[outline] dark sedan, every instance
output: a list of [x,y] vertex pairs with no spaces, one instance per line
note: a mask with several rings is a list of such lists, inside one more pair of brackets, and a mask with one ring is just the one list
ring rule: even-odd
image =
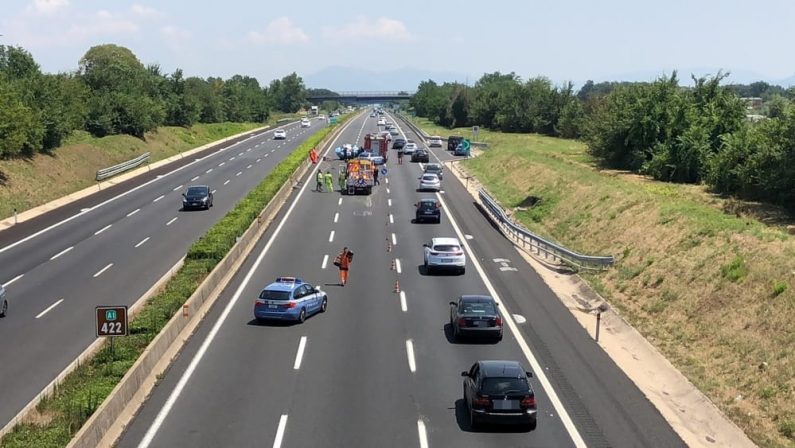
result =
[[441,165],[437,163],[429,163],[425,166],[424,173],[427,174],[435,174],[440,178],[438,179],[443,180],[443,170],[442,165]]
[[429,198],[427,199],[422,199],[417,203],[415,204],[416,210],[415,222],[419,223],[420,222],[430,221],[440,223],[441,219],[441,204],[435,199]]
[[406,140],[402,138],[395,138],[393,141],[392,148],[395,149],[400,149],[404,147],[406,143]]
[[478,361],[469,370],[461,373],[464,378],[463,390],[470,421],[470,428],[476,428],[481,423],[497,423],[525,425],[529,430],[535,430],[537,423],[537,411],[534,390],[527,379],[533,376],[531,372],[525,371],[522,365],[515,361]]
[[465,336],[483,336],[501,340],[503,336],[503,322],[497,308],[497,304],[492,297],[483,295],[461,295],[457,302],[450,302],[450,323],[452,327],[453,337],[457,340]]
[[429,161],[429,154],[427,150],[423,149],[419,149],[412,153],[411,158],[411,162],[428,163]]
[[208,209],[213,206],[213,193],[208,186],[204,185],[188,187],[185,193],[183,193],[183,209],[187,210],[196,208],[201,209]]

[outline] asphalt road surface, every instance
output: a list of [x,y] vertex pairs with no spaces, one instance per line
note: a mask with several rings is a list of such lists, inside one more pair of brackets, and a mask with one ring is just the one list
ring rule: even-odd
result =
[[[661,416],[587,334],[540,279],[474,205],[473,200],[450,172],[445,176],[440,194],[416,192],[421,166],[404,161],[400,167],[392,149],[387,174],[369,197],[313,192],[314,182],[294,193],[279,215],[280,224],[268,230],[123,436],[120,447],[211,447],[224,446],[325,447],[496,446],[549,447],[674,447],[685,446]],[[539,411],[537,431],[527,432],[508,427],[469,428],[463,400],[461,372],[482,359],[515,359],[536,373],[530,381],[535,388]],[[279,276],[299,276],[328,291],[328,312],[310,317],[303,325],[257,324],[253,317],[253,301],[263,287]],[[454,343],[448,325],[449,302],[462,294],[495,294],[501,301],[501,310],[512,323],[499,343]],[[428,275],[424,272],[422,244],[437,236],[455,236],[467,243],[467,272],[463,275]],[[414,201],[433,195],[444,203],[441,224],[413,224]],[[363,133],[377,130],[375,119],[365,116],[351,122],[335,144],[362,142]],[[344,245],[355,253],[348,286],[339,287],[337,272],[331,261]],[[451,159],[443,149],[434,149],[434,158]],[[504,270],[500,259],[508,259],[513,270]],[[337,168],[342,162],[334,161],[320,166]],[[397,281],[402,293],[393,292]]]
[[[0,428],[8,422],[95,339],[94,308],[98,305],[131,305],[174,265],[184,255],[191,244],[202,235],[265,177],[278,162],[324,125],[315,119],[310,128],[301,128],[297,123],[286,125],[287,140],[273,140],[273,130],[249,135],[164,167],[6,230],[0,233],[0,279],[8,288],[9,314],[0,321],[0,339],[4,348],[0,371]],[[181,211],[181,196],[187,185],[206,184],[215,190],[214,205],[209,211]]]

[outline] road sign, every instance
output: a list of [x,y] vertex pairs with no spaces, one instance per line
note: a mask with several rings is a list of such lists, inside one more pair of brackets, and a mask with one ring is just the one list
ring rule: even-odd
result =
[[127,306],[96,306],[95,311],[96,337],[105,337],[126,336],[129,334],[128,327],[128,310]]

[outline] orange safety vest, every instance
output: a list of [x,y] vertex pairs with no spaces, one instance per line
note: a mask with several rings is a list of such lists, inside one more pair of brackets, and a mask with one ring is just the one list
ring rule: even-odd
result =
[[315,148],[311,148],[309,156],[313,164],[316,164],[318,160],[318,155]]

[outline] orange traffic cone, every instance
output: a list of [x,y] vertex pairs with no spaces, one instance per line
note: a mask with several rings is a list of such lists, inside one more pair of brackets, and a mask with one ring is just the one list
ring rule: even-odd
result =
[[395,259],[392,259],[391,268],[391,270],[395,270],[396,268],[396,264]]
[[391,252],[392,250],[392,246],[391,242],[388,242],[387,249],[388,252]]
[[400,288],[399,283],[400,282],[396,281],[394,287],[394,293],[400,293]]

